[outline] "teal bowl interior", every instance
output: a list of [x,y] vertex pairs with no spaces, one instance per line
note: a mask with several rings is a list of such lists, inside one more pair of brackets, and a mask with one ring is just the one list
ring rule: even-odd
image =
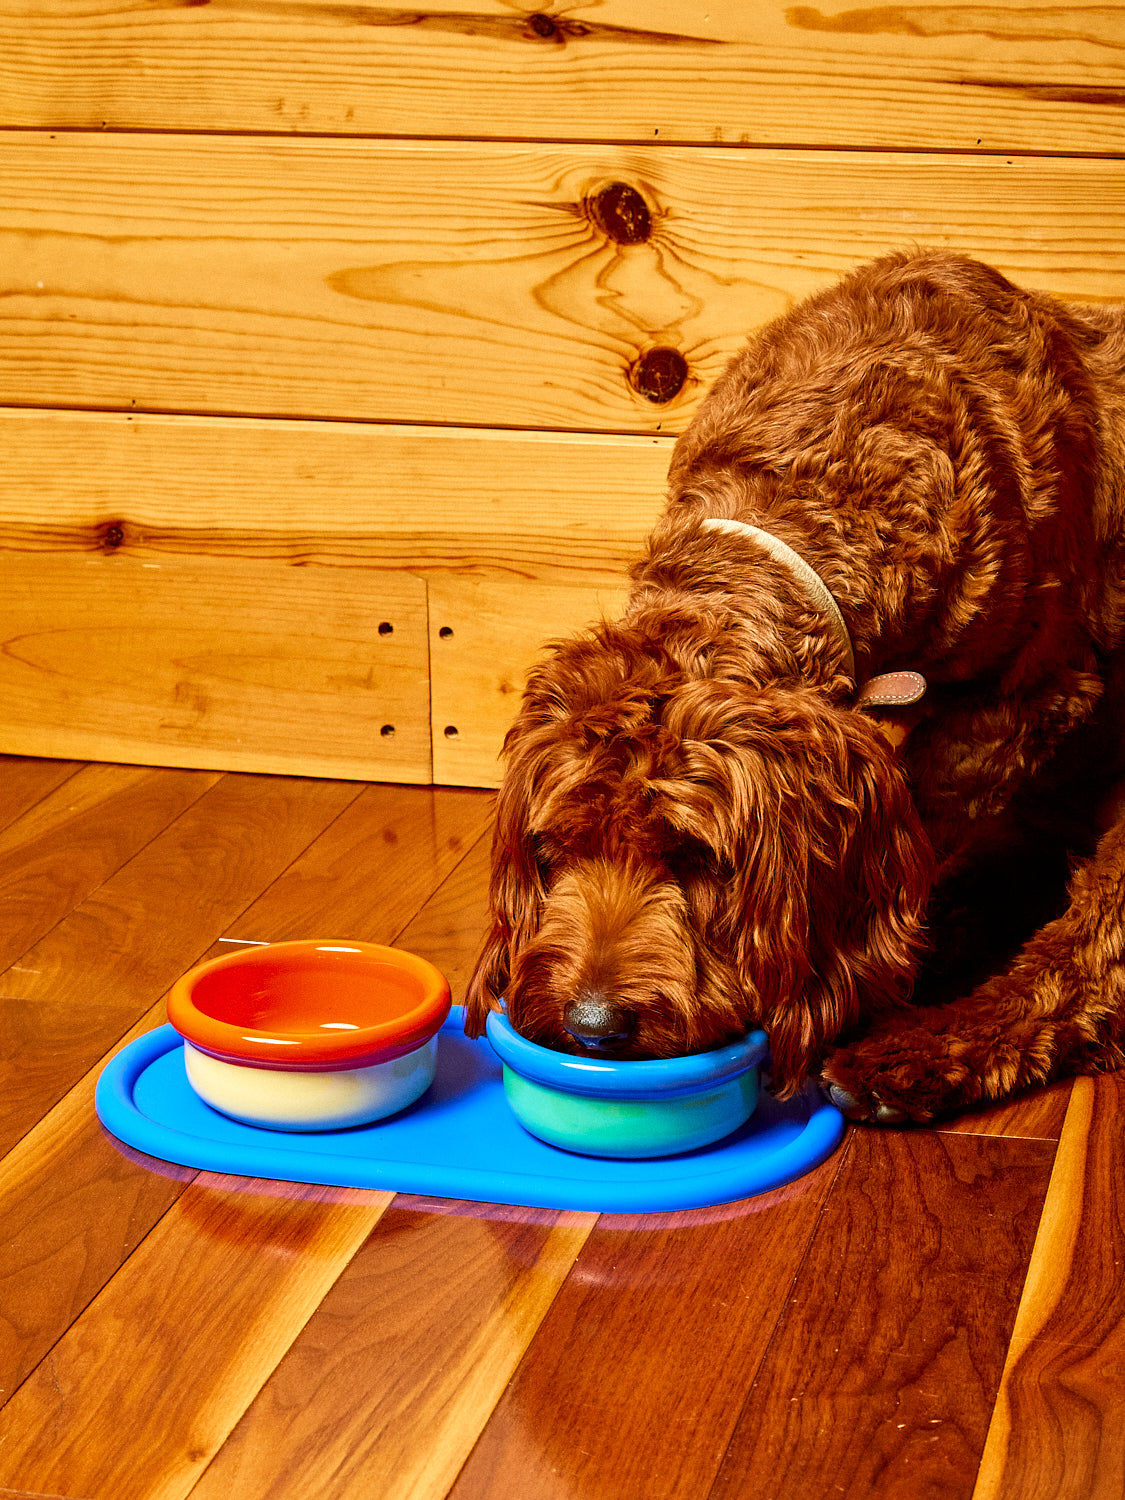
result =
[[532,1134],[554,1146],[581,1154],[626,1158],[656,1157],[694,1150],[718,1141],[742,1125],[752,1114],[758,1099],[759,1065],[768,1053],[765,1032],[754,1031],[732,1044],[710,1052],[669,1059],[616,1061],[567,1055],[538,1046],[515,1031],[504,1013],[491,1013],[487,1023],[487,1037],[503,1065],[505,1095],[517,1119]]

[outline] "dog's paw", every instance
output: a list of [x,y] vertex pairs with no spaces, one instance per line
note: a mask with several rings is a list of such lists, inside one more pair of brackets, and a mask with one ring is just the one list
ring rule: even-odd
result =
[[848,1119],[884,1125],[923,1124],[964,1104],[967,1080],[965,1065],[956,1057],[947,1037],[921,1027],[914,1030],[868,1036],[829,1055],[819,1082],[826,1096]]
[[821,1087],[828,1100],[848,1119],[859,1122],[871,1122],[884,1125],[903,1124],[909,1117],[899,1106],[889,1105],[872,1095],[865,1102],[837,1084],[822,1077]]

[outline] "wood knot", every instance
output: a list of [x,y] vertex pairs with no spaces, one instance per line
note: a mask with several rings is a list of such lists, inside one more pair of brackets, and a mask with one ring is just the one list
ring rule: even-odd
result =
[[109,551],[114,551],[121,547],[126,541],[126,532],[124,523],[115,521],[107,523],[102,527],[99,540],[102,548]]
[[630,382],[635,390],[646,399],[656,404],[662,404],[672,400],[683,388],[689,375],[689,367],[686,359],[678,350],[665,346],[658,346],[647,351],[635,362],[629,373]]
[[629,245],[645,243],[650,237],[652,230],[652,214],[644,197],[634,186],[621,182],[613,182],[585,200],[586,215],[612,242]]
[[556,24],[549,16],[542,13],[533,13],[528,19],[529,26],[536,36],[545,39],[551,39],[558,36],[558,28]]

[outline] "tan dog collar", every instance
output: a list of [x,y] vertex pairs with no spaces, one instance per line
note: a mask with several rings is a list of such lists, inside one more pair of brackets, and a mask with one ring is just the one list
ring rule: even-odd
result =
[[[828,618],[843,655],[848,673],[855,681],[856,669],[853,645],[839,605],[821,577],[797,552],[773,534],[753,525],[728,518],[708,518],[702,522],[703,529],[750,537],[800,582],[811,602]],[[918,701],[925,693],[927,684],[921,674],[908,669],[874,676],[857,690],[856,707],[903,707]]]

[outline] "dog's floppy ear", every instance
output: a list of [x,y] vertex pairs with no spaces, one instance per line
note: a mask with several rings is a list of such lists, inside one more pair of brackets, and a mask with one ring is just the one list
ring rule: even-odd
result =
[[542,665],[530,677],[518,716],[507,734],[503,748],[504,774],[497,802],[492,845],[490,885],[490,927],[466,990],[465,1030],[471,1037],[483,1034],[489,1010],[497,1010],[509,982],[512,957],[535,935],[546,888],[534,835],[534,820],[542,816],[559,779],[575,773],[560,726],[567,713],[566,703]]
[[483,1033],[489,1011],[497,1008],[509,982],[512,959],[537,932],[546,885],[535,836],[536,827],[547,828],[558,801],[590,778],[588,747],[628,712],[613,701],[613,688],[626,686],[622,655],[609,650],[598,632],[591,631],[568,641],[556,643],[529,677],[517,718],[508,732],[503,749],[504,775],[496,807],[490,882],[490,927],[467,988],[465,1029],[471,1037]]
[[497,1009],[510,977],[511,957],[535,931],[545,889],[529,824],[529,811],[534,779],[533,766],[540,756],[528,739],[510,736],[506,750],[508,765],[498,799],[492,844],[490,887],[490,927],[466,990],[465,1030],[470,1037],[482,1035],[489,1011]]
[[494,917],[491,927],[479,954],[466,989],[464,1030],[471,1037],[478,1037],[484,1033],[489,1011],[497,1009],[509,976],[510,954],[508,941],[500,922]]
[[827,1045],[859,1019],[887,1010],[908,995],[924,943],[923,915],[932,880],[932,852],[893,750],[860,712],[838,706],[816,690],[778,686],[747,694],[741,721],[729,731],[737,748],[727,772],[744,783],[727,790],[746,809],[731,890],[735,956],[750,990],[760,995],[771,1046],[775,1090],[784,1098],[794,1092]]

